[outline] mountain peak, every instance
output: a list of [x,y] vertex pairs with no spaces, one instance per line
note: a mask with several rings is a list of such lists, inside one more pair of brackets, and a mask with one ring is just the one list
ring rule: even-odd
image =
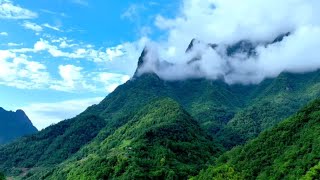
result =
[[189,44],[185,52],[187,53],[193,50],[195,46],[198,46],[196,45],[202,44],[212,48],[213,49],[214,49],[219,45],[212,43],[207,43],[207,44],[195,38],[193,38]]
[[26,115],[24,111],[20,109],[19,109],[15,111],[17,112],[15,113],[22,115]]
[[37,132],[37,130],[32,124],[32,123],[28,117],[23,110],[20,109],[15,112],[13,111],[7,111],[4,109],[0,107],[0,144],[8,142],[19,137]]
[[195,45],[195,44],[199,44],[200,42],[200,40],[193,38],[189,44],[185,52],[186,52],[186,53],[191,51]]
[[144,65],[146,58],[146,56],[148,52],[147,46],[145,46],[138,60],[137,67],[133,77],[137,77],[141,74],[139,74],[139,69]]
[[144,47],[144,48],[138,60],[138,64],[137,68],[139,68],[144,64],[146,56],[148,52],[147,47]]
[[138,77],[145,73],[152,74],[153,74],[158,71],[157,70],[169,65],[171,64],[165,61],[160,62],[157,52],[156,47],[153,45],[151,44],[147,46],[146,45],[142,52],[138,60],[137,68],[135,72],[133,77]]
[[281,42],[284,38],[289,36],[292,34],[289,32],[285,33],[279,35],[273,40],[271,44],[278,43],[276,42]]

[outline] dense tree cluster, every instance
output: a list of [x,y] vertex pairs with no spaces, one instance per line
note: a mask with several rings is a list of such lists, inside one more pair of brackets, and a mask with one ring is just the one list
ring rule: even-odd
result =
[[215,165],[202,172],[195,179],[204,179],[215,178],[219,179],[223,178],[230,179],[302,179],[318,179],[320,174],[319,164],[320,154],[320,99],[313,102],[304,108],[295,115],[282,122],[275,127],[262,133],[255,139],[249,142],[243,146],[237,147],[221,156],[215,163]]
[[102,142],[99,149],[76,161],[71,161],[45,176],[50,179],[62,178],[77,179],[111,179],[115,178],[124,179],[144,179],[148,178],[157,179],[186,179],[188,176],[195,175],[220,153],[221,151],[201,129],[195,120],[182,109],[177,103],[170,99],[166,98],[154,102],[141,109],[126,125],[118,129],[110,136]]
[[4,174],[0,172],[0,180],[5,180],[5,178]]

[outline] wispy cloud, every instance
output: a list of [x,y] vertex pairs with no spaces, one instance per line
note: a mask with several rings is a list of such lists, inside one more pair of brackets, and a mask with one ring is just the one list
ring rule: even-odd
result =
[[62,31],[59,27],[50,25],[51,24],[46,23],[41,26],[57,31],[61,31],[60,32]]
[[7,46],[12,47],[22,46],[24,44],[22,43],[15,43],[9,42],[7,45]]
[[87,0],[72,0],[72,4],[73,3],[84,6],[88,6],[89,4]]
[[0,0],[0,19],[31,19],[39,17],[37,13],[32,11],[13,4],[10,0]]
[[34,126],[35,126],[40,130],[50,125],[60,122],[60,121],[74,117],[85,110],[88,106],[99,103],[103,98],[104,97],[94,97],[96,98],[78,99],[70,100],[51,103],[33,103],[29,105],[23,107],[19,107],[19,109],[23,109],[31,120]]
[[26,29],[32,30],[36,32],[41,32],[43,29],[41,26],[35,23],[27,21],[26,21],[21,25]]
[[7,36],[10,35],[6,32],[0,32],[0,36]]
[[121,14],[121,18],[124,19],[129,19],[131,21],[135,21],[140,18],[140,15],[141,11],[145,10],[147,8],[142,4],[132,4]]
[[63,17],[71,17],[66,14],[62,12],[56,12],[45,9],[40,9],[40,11],[44,13],[53,15],[58,16],[56,15]]
[[59,65],[58,70],[59,68],[59,74],[62,79],[62,80],[56,82],[51,84],[49,88],[60,91],[73,91],[75,90],[80,91],[84,90],[89,91],[96,91],[97,89],[96,84],[92,84],[89,77],[85,77],[85,73],[82,73],[83,68],[73,65],[70,64],[66,65]]
[[121,74],[113,73],[103,72],[99,72],[101,73],[95,73],[91,74],[96,78],[93,78],[94,80],[103,84],[105,89],[108,91],[106,92],[112,92],[120,85],[126,82],[130,79],[130,76]]

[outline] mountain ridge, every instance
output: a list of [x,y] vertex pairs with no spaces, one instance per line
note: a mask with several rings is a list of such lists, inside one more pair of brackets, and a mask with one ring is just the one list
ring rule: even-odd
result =
[[31,121],[23,110],[19,109],[15,111],[6,111],[4,108],[0,107],[0,144],[2,144],[10,142],[20,137],[34,133],[38,131],[33,125]]
[[[261,49],[267,49],[270,45],[277,46],[277,44],[283,42],[293,34],[290,32],[286,32],[278,35],[269,40],[255,42],[249,39],[244,39],[230,43],[207,43],[196,38],[192,39],[184,53],[180,54],[183,61],[175,61],[173,57],[166,59],[159,56],[155,45],[151,44],[145,46],[138,60],[138,65],[134,74],[133,79],[144,74],[155,74],[167,81],[173,81],[193,79],[200,79],[198,78],[216,80],[222,80],[229,84],[236,84],[240,83],[247,84],[258,84],[270,76],[266,75],[262,78],[256,79],[251,79],[249,78],[255,74],[259,77],[259,72],[254,72],[254,70],[242,73],[238,71],[237,66],[247,62],[250,64],[259,60]],[[244,77],[248,76],[249,80],[240,79],[232,75],[244,76]],[[212,60],[208,58],[215,58],[216,62]],[[284,68],[282,72],[287,72]],[[276,75],[271,74],[271,78]],[[281,71],[276,73],[279,75]],[[207,68],[212,68],[211,71]]]

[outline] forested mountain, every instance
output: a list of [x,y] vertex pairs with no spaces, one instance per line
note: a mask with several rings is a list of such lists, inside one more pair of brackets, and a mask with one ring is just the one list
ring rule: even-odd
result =
[[273,128],[264,132],[255,139],[243,146],[237,147],[221,156],[217,161],[215,165],[202,172],[195,179],[319,179],[320,175],[320,145],[320,98],[302,109],[296,114],[277,125]]
[[100,104],[92,106],[78,116],[70,120],[63,121],[47,128],[34,135],[26,137],[0,148],[0,169],[10,174],[19,174],[25,167],[30,171],[30,176],[34,174],[45,174],[61,163],[71,158],[83,158],[100,149],[100,145],[113,135],[120,127],[124,127],[143,107],[156,99],[163,97],[169,97],[179,103],[198,123],[203,131],[215,139],[215,147],[222,146],[226,149],[245,142],[246,138],[253,138],[266,128],[271,127],[300,108],[307,102],[319,96],[319,71],[306,74],[296,74],[284,73],[275,79],[269,79],[258,85],[245,86],[239,85],[228,85],[220,81],[212,81],[199,79],[175,82],[167,82],[160,79],[155,74],[147,74],[126,83],[105,98]]
[[[105,179],[154,178],[164,179],[177,178],[185,179],[191,176],[195,176],[202,169],[206,169],[219,155],[235,146],[244,144],[249,140],[256,138],[263,131],[275,126],[284,119],[295,113],[307,103],[320,96],[320,71],[296,74],[284,72],[277,77],[268,79],[256,85],[228,84],[221,79],[215,80],[202,79],[198,78],[175,81],[167,81],[162,79],[156,74],[151,72],[140,75],[136,74],[132,79],[120,86],[100,103],[90,107],[78,116],[51,126],[35,134],[21,138],[14,142],[0,147],[0,170],[11,176],[18,176],[25,179]],[[231,46],[230,55],[238,51],[250,51],[248,55],[254,55],[254,46],[245,49],[246,43],[241,43],[237,46]],[[258,174],[244,174],[235,167],[226,169],[234,172],[241,177],[258,176]],[[139,59],[138,68],[144,63],[145,50]],[[203,172],[199,177],[206,177],[209,173]],[[216,47],[211,43],[212,48]]]
[[[320,97],[320,70],[312,73],[299,74],[287,73],[283,73],[275,79],[271,80],[266,80],[259,85],[253,93],[257,97],[248,103],[248,106],[240,110],[228,123],[225,129],[231,130],[235,134],[239,135],[243,141],[254,138],[262,131],[271,127],[293,114],[304,105],[318,97]],[[222,134],[225,132],[218,132]]]
[[201,129],[196,121],[177,103],[170,99],[166,98],[152,102],[144,107],[139,111],[129,120],[127,124],[118,129],[111,135],[100,143],[98,148],[94,151],[88,149],[90,152],[82,158],[78,157],[70,161],[63,164],[57,169],[46,176],[49,179],[86,179],[111,179],[115,178],[124,179],[144,179],[148,178],[155,179],[184,179],[193,174],[197,174],[200,169],[204,167],[215,157],[222,151]]
[[17,112],[7,111],[0,107],[0,144],[3,144],[11,141],[22,136],[31,134],[37,132],[37,130],[32,124],[30,120],[25,113],[21,110],[19,110],[15,111]]

